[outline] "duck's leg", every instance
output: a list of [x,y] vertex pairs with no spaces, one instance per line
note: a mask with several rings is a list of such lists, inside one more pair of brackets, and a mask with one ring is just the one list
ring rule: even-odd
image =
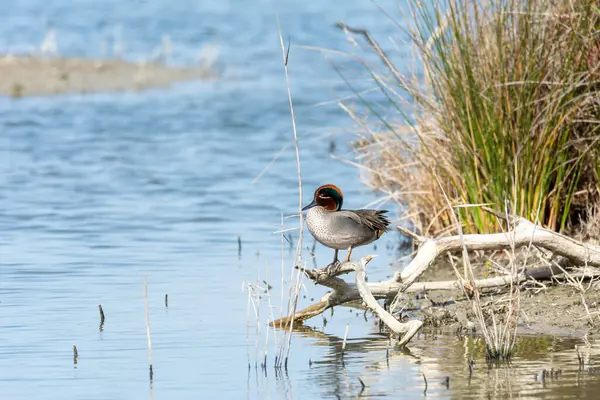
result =
[[347,257],[346,262],[350,262],[350,260],[351,254],[353,249],[351,245],[348,249]]
[[339,262],[338,255],[339,250],[337,249],[336,248],[334,254],[334,258],[333,262],[328,265],[328,267],[332,267],[336,266]]

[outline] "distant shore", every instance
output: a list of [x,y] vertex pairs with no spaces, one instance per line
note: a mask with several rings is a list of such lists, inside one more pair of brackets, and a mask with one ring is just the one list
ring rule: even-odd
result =
[[211,68],[202,66],[185,68],[173,67],[158,63],[135,63],[117,59],[56,58],[31,56],[0,55],[0,95],[16,98],[27,96],[48,95],[66,93],[87,93],[119,91],[141,90],[168,86],[177,82],[200,79],[205,80],[215,79],[217,75]]

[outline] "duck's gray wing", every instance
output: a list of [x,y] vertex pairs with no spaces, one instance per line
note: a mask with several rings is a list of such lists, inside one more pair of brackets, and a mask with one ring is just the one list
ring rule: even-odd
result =
[[369,229],[374,232],[381,232],[381,234],[389,230],[388,227],[390,222],[384,214],[388,212],[387,210],[378,210],[361,209],[357,210],[342,210],[335,213],[350,219],[360,225]]

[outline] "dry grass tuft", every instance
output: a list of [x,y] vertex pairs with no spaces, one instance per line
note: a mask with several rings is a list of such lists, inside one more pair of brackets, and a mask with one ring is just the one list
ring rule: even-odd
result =
[[[346,104],[341,105],[359,125],[361,138],[355,144],[363,166],[369,172],[371,186],[390,194],[405,210],[405,215],[421,235],[438,236],[455,231],[450,210],[444,199],[444,190],[453,205],[489,204],[492,208],[504,209],[505,199],[510,199],[510,212],[529,219],[538,218],[541,225],[559,231],[577,227],[589,220],[588,205],[600,201],[600,11],[593,0],[546,2],[535,1],[433,0],[427,4],[412,2],[412,37],[417,47],[425,81],[400,76],[385,54],[380,54],[391,73],[386,77],[367,67],[369,73],[390,109],[397,111],[396,116],[386,117],[376,111],[377,106],[354,91],[367,110],[369,120],[360,117]],[[458,208],[459,221],[465,232],[492,232],[496,221],[479,207]],[[437,184],[435,176],[440,178],[442,188]]]
[[586,213],[586,220],[581,222],[580,231],[580,236],[579,240],[595,244],[600,244],[600,204],[589,204]]

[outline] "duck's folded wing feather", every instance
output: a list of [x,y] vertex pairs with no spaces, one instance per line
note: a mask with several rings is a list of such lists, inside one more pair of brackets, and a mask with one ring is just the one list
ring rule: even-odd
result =
[[335,213],[348,218],[360,225],[366,227],[375,232],[380,231],[387,231],[390,222],[384,214],[387,213],[387,210],[371,210],[362,209],[358,210],[342,210]]

